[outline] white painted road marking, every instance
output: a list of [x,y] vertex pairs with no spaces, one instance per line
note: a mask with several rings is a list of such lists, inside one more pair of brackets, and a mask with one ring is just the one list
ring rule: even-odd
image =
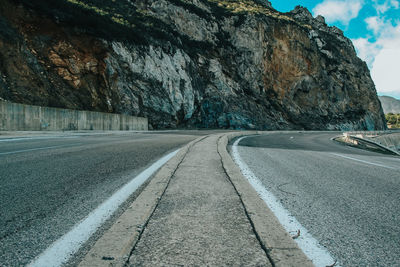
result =
[[[234,160],[241,170],[242,173],[250,183],[263,200],[276,216],[287,232],[295,232],[300,229],[301,234],[295,241],[308,258],[318,267],[323,267],[331,265],[335,262],[330,253],[322,246],[319,243],[297,220],[295,217],[290,214],[288,210],[285,209],[281,203],[272,193],[267,190],[259,179],[250,169],[247,165],[241,158],[237,146],[242,139],[247,137],[242,137],[235,141],[232,147],[232,155]],[[340,265],[338,264],[334,266],[340,267]]]
[[334,153],[330,153],[330,154],[340,157],[348,159],[359,162],[375,166],[382,167],[395,170],[397,169],[395,168],[381,164],[377,163],[375,163],[363,160],[351,157],[342,155],[340,154]]
[[53,267],[60,266],[68,261],[90,237],[105,221],[111,217],[114,212],[118,209],[120,205],[124,202],[154,173],[169,160],[178,153],[179,149],[163,157],[156,162],[137,176],[116,192],[112,196],[93,211],[83,220],[77,224],[66,234],[56,241],[41,254],[28,265],[31,267]]
[[72,136],[48,136],[42,137],[44,136],[34,137],[26,137],[10,138],[0,139],[0,142],[13,142],[17,141],[34,140],[51,139],[64,139],[73,138],[77,138],[82,137],[79,135],[76,135]]
[[77,143],[73,144],[63,145],[53,146],[45,147],[29,149],[14,151],[4,152],[0,152],[0,155],[6,155],[20,153],[33,151],[44,150],[55,148],[67,147],[75,145],[80,145],[80,143]]

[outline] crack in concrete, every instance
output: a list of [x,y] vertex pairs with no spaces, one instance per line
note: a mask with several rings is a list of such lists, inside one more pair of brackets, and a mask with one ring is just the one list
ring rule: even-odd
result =
[[281,250],[292,251],[293,250],[294,251],[299,249],[295,248],[282,248],[276,247],[272,247],[268,249],[271,250]]
[[275,267],[275,264],[272,258],[269,253],[270,249],[266,247],[257,231],[248,211],[244,203],[241,195],[238,191],[236,187],[228,173],[224,165],[220,151],[218,145],[220,140],[223,136],[222,134],[217,140],[217,150],[218,154],[220,157],[222,167],[227,178],[230,183],[233,187],[237,195],[244,210],[246,216],[251,226],[252,230],[256,237],[262,249],[265,253],[272,266]]
[[185,153],[185,154],[180,161],[174,170],[167,183],[161,195],[157,198],[157,202],[149,217],[147,218],[145,222],[142,226],[141,230],[137,239],[130,252],[128,257],[123,266],[125,267],[129,267],[129,262],[137,246],[140,241],[147,226],[149,222],[152,218],[160,203],[163,197],[169,186],[171,181],[175,175],[176,172],[194,145],[195,145],[201,141],[202,141],[210,136],[208,135],[207,135],[190,145],[190,146]]
[[289,195],[297,196],[297,194],[287,191],[282,189],[283,186],[291,184],[291,182],[286,182],[288,183],[283,183],[278,185],[277,188],[278,190],[284,193],[291,194]]

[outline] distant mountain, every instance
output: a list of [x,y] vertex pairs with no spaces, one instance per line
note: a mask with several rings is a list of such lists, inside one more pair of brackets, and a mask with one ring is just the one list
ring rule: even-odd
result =
[[392,97],[386,96],[379,96],[379,100],[380,100],[385,114],[390,113],[400,114],[400,100],[396,99]]

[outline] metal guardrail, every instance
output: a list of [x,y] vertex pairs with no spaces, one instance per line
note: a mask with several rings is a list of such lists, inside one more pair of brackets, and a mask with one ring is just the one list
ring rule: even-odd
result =
[[354,131],[344,132],[350,135],[358,135],[373,136],[384,135],[396,133],[400,133],[400,129],[398,130],[389,130],[371,131]]
[[400,130],[388,130],[384,131],[358,131],[346,132],[342,134],[346,137],[350,137],[362,139],[376,144],[380,146],[384,147],[397,153],[398,155],[400,152]]

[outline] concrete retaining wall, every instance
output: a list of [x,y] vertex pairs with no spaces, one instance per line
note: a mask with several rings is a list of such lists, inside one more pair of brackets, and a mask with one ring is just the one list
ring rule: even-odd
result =
[[136,117],[119,114],[112,114],[99,112],[83,111],[35,106],[0,101],[0,130],[5,131],[39,131],[44,130],[48,131],[83,130],[148,130],[148,122],[147,118]]

